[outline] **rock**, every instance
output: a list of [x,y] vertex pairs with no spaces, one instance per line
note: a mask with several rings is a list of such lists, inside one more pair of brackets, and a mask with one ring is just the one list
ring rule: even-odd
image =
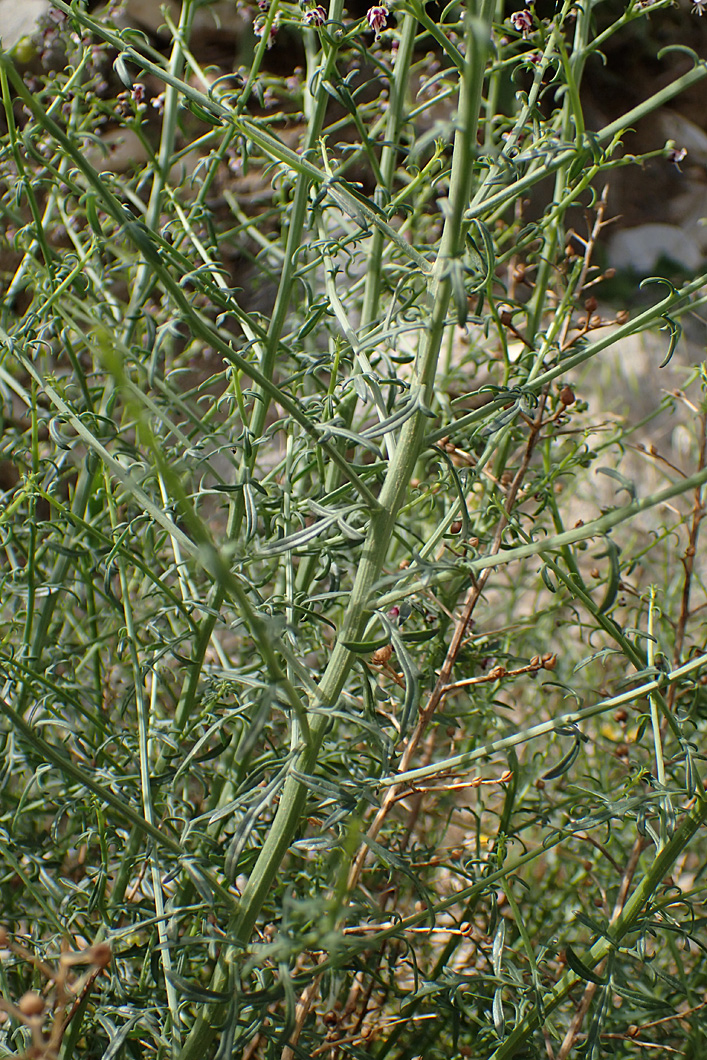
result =
[[174,0],[169,0],[165,3],[152,0],[129,0],[122,9],[117,20],[117,25],[137,26],[153,34],[169,36],[162,9],[163,7],[174,23],[178,25],[180,5]]
[[0,38],[2,42],[2,47],[6,50],[13,48],[22,38],[30,37],[36,32],[38,20],[48,13],[51,5],[50,0],[22,0],[19,4],[17,0],[0,0]]
[[703,165],[707,164],[707,133],[692,121],[675,111],[662,107],[655,116],[658,130],[664,141],[673,140],[678,148],[685,148],[687,152],[686,165],[694,164]]
[[703,255],[698,240],[689,232],[677,225],[662,223],[648,223],[616,232],[610,240],[607,249],[608,261],[610,266],[619,270],[631,270],[640,276],[646,276],[652,273],[661,258],[667,258],[686,271],[691,272],[698,270],[703,260]]
[[101,133],[100,142],[94,141],[90,142],[84,150],[86,160],[99,172],[111,172],[115,173],[124,172],[134,166],[143,164],[147,161],[148,155],[144,144],[135,131],[124,127],[119,127]]
[[[216,0],[218,1],[196,9],[192,29],[192,44],[194,38],[227,38],[233,40],[241,33],[244,23],[233,0]],[[121,24],[139,27],[155,35],[169,38],[171,35],[165,23],[163,7],[175,25],[179,22],[180,5],[174,0],[170,0],[165,4],[164,0],[128,0],[120,20]]]
[[[48,14],[51,7],[51,0],[0,0],[0,39],[5,50],[11,49],[23,38],[33,36],[37,29],[39,20]],[[233,0],[216,0],[216,2],[197,8],[194,15],[191,40],[212,39],[231,42],[239,37],[244,27],[244,22]],[[176,26],[179,21],[181,4],[174,0],[129,0],[117,15],[116,24],[120,27],[137,27],[155,35],[169,39],[171,35],[165,23],[164,10]],[[100,21],[105,15],[105,11],[100,9],[91,14]]]
[[686,179],[682,191],[669,204],[666,215],[669,220],[679,226],[699,248],[702,254],[703,258],[707,258],[707,184],[704,180],[704,171],[695,179]]

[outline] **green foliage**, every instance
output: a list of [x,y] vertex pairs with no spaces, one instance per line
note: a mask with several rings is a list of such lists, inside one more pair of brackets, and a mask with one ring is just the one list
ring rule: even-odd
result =
[[[5,128],[0,150],[4,298],[0,331],[2,644],[0,855],[3,903],[2,1054],[70,1057],[470,1057],[639,1055],[648,1040],[695,1057],[704,1049],[703,867],[704,575],[699,555],[707,430],[704,366],[681,366],[679,388],[662,383],[683,325],[702,306],[705,276],[647,291],[658,300],[634,315],[601,309],[603,274],[595,264],[613,170],[649,159],[621,154],[625,130],[706,75],[701,62],[602,130],[588,130],[580,90],[585,62],[625,25],[655,26],[669,5],[629,3],[597,29],[591,5],[525,12],[528,26],[489,0],[427,11],[417,0],[396,0],[379,40],[335,0],[327,12],[274,0],[256,19],[249,65],[239,74],[203,69],[189,44],[197,3],[185,0],[166,57],[140,35],[59,0],[50,38],[65,59],[49,73],[26,73],[0,52]],[[618,388],[620,352],[663,328],[636,421],[603,410]],[[280,78],[266,64],[274,30],[303,50],[306,70]],[[134,143],[134,162],[118,173],[104,150],[108,119]],[[642,439],[687,407],[678,456]],[[651,156],[669,166],[670,146]]]

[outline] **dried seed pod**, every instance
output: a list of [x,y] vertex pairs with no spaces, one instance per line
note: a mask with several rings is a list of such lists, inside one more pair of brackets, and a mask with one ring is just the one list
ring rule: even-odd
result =
[[562,404],[566,406],[572,405],[576,399],[573,389],[568,384],[560,390],[559,398]]
[[393,650],[391,645],[387,645],[374,652],[371,658],[371,663],[374,665],[382,666],[388,663],[392,655]]
[[41,995],[33,991],[27,991],[20,999],[18,1003],[18,1007],[21,1013],[26,1016],[39,1016],[44,1012],[45,1004],[44,1000]]

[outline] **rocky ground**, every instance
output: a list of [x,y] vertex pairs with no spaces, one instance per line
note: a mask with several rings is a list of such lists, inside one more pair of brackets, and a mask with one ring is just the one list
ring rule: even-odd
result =
[[[701,82],[637,125],[625,142],[626,152],[637,153],[658,149],[671,139],[688,153],[679,165],[671,166],[661,159],[647,165],[638,177],[634,168],[617,170],[611,182],[608,215],[618,218],[606,240],[608,263],[619,269],[631,269],[640,275],[649,275],[664,256],[691,273],[707,260],[707,226],[701,221],[707,210],[707,110],[704,106],[704,82]],[[585,104],[590,127],[600,128],[692,67],[691,48],[701,59],[707,59],[707,18],[694,17],[703,9],[691,0],[683,0],[672,9],[665,9],[617,34],[607,42],[603,55],[590,58],[585,75]],[[238,68],[253,41],[246,6],[233,0],[218,0],[197,10],[192,41],[193,54],[204,67],[212,64],[225,72]],[[0,35],[5,48],[14,48],[24,39],[36,39],[49,17],[51,0],[0,0]],[[169,46],[169,31],[165,28],[163,9],[176,21],[180,15],[177,0],[148,0],[124,0],[111,8],[119,23],[143,29],[163,51]],[[105,128],[101,133],[110,150],[107,166],[117,171],[129,165],[140,147],[122,131]],[[290,41],[276,43],[267,59],[273,72],[285,73],[299,61]],[[622,0],[611,0],[598,6],[598,19],[608,23],[626,8]],[[359,18],[366,10],[365,1],[350,0],[350,16]],[[259,195],[260,188],[237,189],[245,196]],[[88,3],[98,18],[105,5]],[[545,0],[537,0],[540,15]]]
[[[666,257],[682,274],[694,273],[707,261],[707,125],[703,81],[636,126],[625,142],[626,152],[639,153],[660,149],[669,139],[687,152],[678,165],[659,157],[639,170],[632,166],[614,171],[610,185],[606,217],[612,219],[598,252],[599,260],[629,274],[650,275]],[[681,0],[680,6],[661,10],[609,39],[603,57],[593,56],[586,65],[584,99],[589,128],[599,129],[691,68],[693,61],[688,49],[707,59],[707,18],[694,17],[700,9],[689,0]],[[680,389],[686,366],[702,359],[706,325],[698,319],[693,320],[669,370],[657,373],[665,340],[659,334],[653,342],[624,343],[621,350],[603,361],[606,412],[617,416],[629,407],[642,418],[646,401],[658,403],[661,393]],[[233,0],[220,0],[197,9],[191,44],[197,62],[225,73],[247,64],[254,37],[246,6]],[[49,0],[0,0],[0,33],[3,43],[31,68],[57,61],[42,43],[51,20]],[[180,12],[175,0],[124,0],[111,6],[111,15],[120,25],[137,27],[148,35],[154,47],[166,52],[172,39],[164,23],[164,10],[177,22]],[[99,168],[119,171],[142,159],[143,148],[135,134],[117,124],[96,130],[105,149],[94,147]],[[271,192],[257,169],[244,176],[224,169],[224,189],[235,197],[247,213],[265,207]],[[250,291],[250,307],[266,311],[267,295],[249,283],[248,262],[235,247],[232,260],[225,262],[239,285]],[[276,42],[266,59],[272,73],[288,74],[301,59],[291,41]],[[676,456],[675,425],[663,416],[662,427],[652,424],[649,431],[660,430],[659,444]],[[597,18],[608,25],[626,8],[622,0],[608,0],[597,7]],[[351,18],[365,14],[366,0],[348,0]],[[618,297],[635,297],[635,278],[618,290]],[[550,0],[537,0],[539,15],[551,14]],[[100,17],[106,6],[89,2],[94,17]],[[149,95],[159,94],[160,84],[146,86]],[[636,442],[649,446],[648,428]],[[578,210],[578,232],[585,223]]]
[[[625,141],[626,152],[637,154],[660,149],[669,139],[687,153],[677,165],[658,157],[639,169],[633,166],[614,170],[609,187],[606,230],[596,259],[630,275],[647,276],[669,260],[680,275],[694,273],[707,262],[707,114],[704,102],[705,82],[700,82],[636,125]],[[659,11],[616,34],[607,42],[603,56],[590,57],[584,75],[584,104],[589,127],[599,129],[691,68],[695,55],[707,60],[707,18],[694,17],[702,9],[689,0],[681,0],[680,5]],[[254,38],[247,6],[234,0],[219,0],[197,8],[191,42],[193,53],[199,64],[227,74],[247,64]],[[0,37],[31,70],[58,60],[44,44],[47,27],[51,27],[51,0],[0,0]],[[167,52],[171,38],[164,19],[165,10],[177,22],[181,5],[175,0],[124,0],[110,5],[111,16],[119,25],[136,27],[147,34],[155,48]],[[119,172],[144,159],[144,150],[136,135],[123,126],[107,124],[96,132],[104,148],[93,146],[97,166]],[[272,193],[257,168],[244,176],[224,169],[224,189],[233,195],[247,212],[263,208]],[[630,377],[642,376],[656,356],[626,349],[616,373],[622,380],[619,396],[632,388]],[[301,59],[291,40],[277,41],[267,55],[269,70],[280,75],[290,73]],[[688,342],[681,347],[676,362],[693,363],[704,345],[704,324],[693,320]],[[252,296],[252,307],[268,310],[256,300],[268,297],[248,283],[248,265],[234,247],[234,259],[225,263]],[[623,0],[608,0],[597,7],[598,22],[608,25],[626,8]],[[366,0],[348,0],[349,16],[360,17],[366,12]],[[636,296],[635,277],[617,288],[617,298]],[[552,15],[550,0],[536,0],[539,14]],[[93,16],[99,18],[106,5],[89,1]],[[148,95],[157,95],[161,85],[146,84]],[[582,231],[586,221],[577,210],[577,230]]]

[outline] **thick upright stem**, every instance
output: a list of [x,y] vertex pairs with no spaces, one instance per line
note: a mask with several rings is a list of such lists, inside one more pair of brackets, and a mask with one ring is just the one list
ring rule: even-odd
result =
[[[424,416],[418,412],[403,424],[378,500],[380,506],[372,515],[352,590],[332,655],[310,707],[310,742],[296,761],[297,774],[313,772],[329,720],[326,710],[337,702],[355,656],[346,645],[359,638],[372,608],[372,591],[386,557],[398,514],[424,443]],[[463,214],[469,202],[486,58],[489,46],[492,0],[482,0],[480,18],[467,17],[465,66],[462,77],[450,183],[450,199],[439,254],[429,288],[430,320],[413,371],[412,388],[427,402],[431,394],[451,296],[450,264],[464,246]],[[308,792],[298,775],[290,775],[285,783],[272,825],[243,893],[240,911],[227,931],[243,945],[247,945],[264,902],[299,825]],[[180,1060],[195,1060],[214,1038],[218,1009],[207,1005],[196,1021],[180,1055]],[[211,987],[222,991],[230,979],[230,966],[237,952],[231,946],[222,953]]]

